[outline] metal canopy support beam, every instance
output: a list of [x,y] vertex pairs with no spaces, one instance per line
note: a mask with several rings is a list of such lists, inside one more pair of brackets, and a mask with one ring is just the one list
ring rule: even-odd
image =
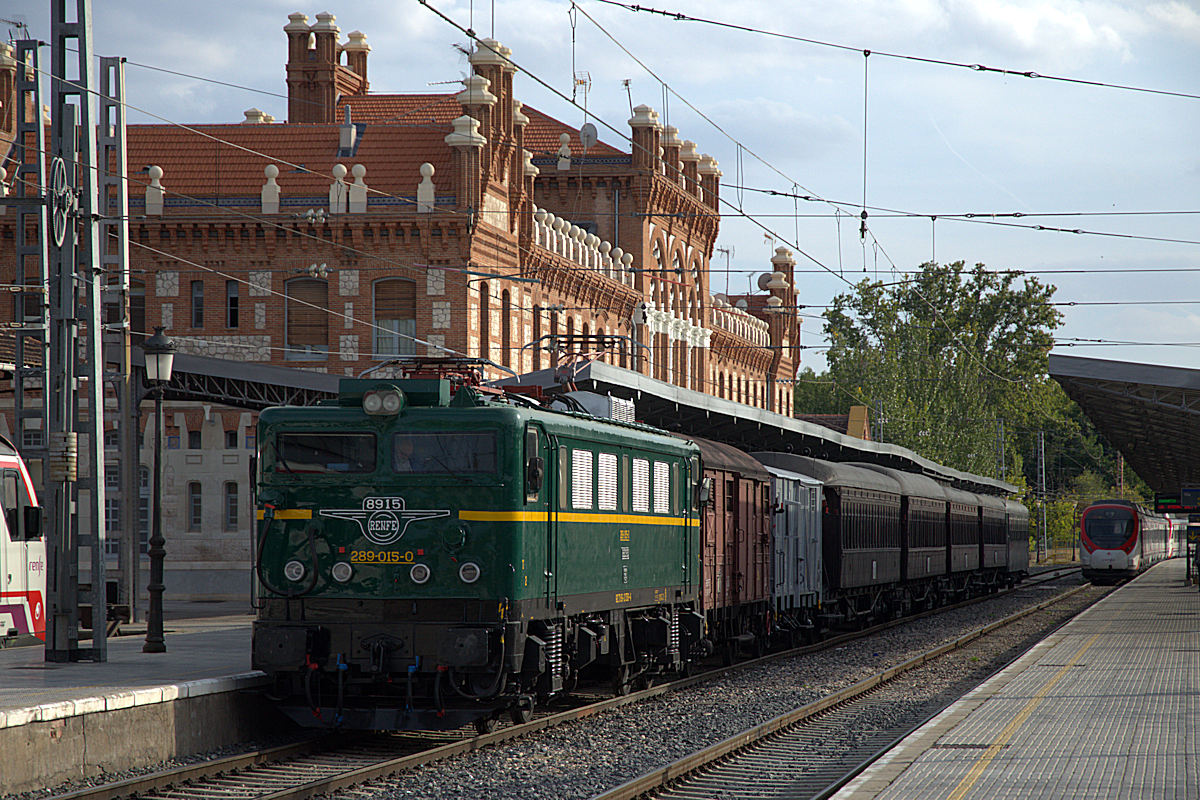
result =
[[[102,274],[98,266],[97,209],[97,153],[92,91],[94,80],[90,0],[52,0],[52,166],[50,179],[51,227],[49,412],[47,482],[50,498],[47,508],[49,562],[46,661],[107,660],[106,622],[105,517],[103,462],[103,409],[101,298]],[[84,606],[91,607],[91,646],[80,645]],[[79,502],[88,502],[89,528],[79,527]],[[89,583],[82,583],[81,560],[88,553]]]
[[1051,355],[1049,373],[1079,406],[1108,441],[1119,451],[1131,468],[1158,493],[1176,493],[1182,484],[1200,480],[1200,426],[1195,425],[1195,417],[1200,411],[1200,370],[1067,356]]

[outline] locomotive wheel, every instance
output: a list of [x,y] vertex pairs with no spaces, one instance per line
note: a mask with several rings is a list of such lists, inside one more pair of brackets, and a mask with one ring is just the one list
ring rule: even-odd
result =
[[498,720],[492,716],[479,718],[474,721],[474,726],[477,734],[484,735],[492,732],[497,728]]
[[722,666],[732,666],[737,659],[736,646],[733,642],[726,642],[722,647]]
[[620,665],[614,670],[612,690],[614,695],[619,696],[625,696],[629,694],[631,689],[630,667],[626,665]]
[[510,718],[515,725],[520,725],[528,722],[532,719],[534,702],[532,697],[522,696],[517,701],[509,710]]

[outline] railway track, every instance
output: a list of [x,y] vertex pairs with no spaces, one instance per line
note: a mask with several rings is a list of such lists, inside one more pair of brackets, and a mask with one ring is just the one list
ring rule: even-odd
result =
[[[1089,588],[1086,585],[997,621],[839,691],[596,796],[593,800],[632,800],[637,797],[658,800],[695,800],[779,797],[825,800],[837,791],[900,741],[958,699],[959,694],[936,693],[919,714],[910,712],[888,725],[878,726],[873,723],[903,701],[909,703],[922,689],[922,669],[1017,621]],[[865,730],[858,741],[846,747],[828,744],[843,737],[846,730]]]
[[[528,723],[507,726],[483,735],[464,732],[419,732],[402,734],[328,736],[238,754],[52,796],[51,800],[104,800],[133,797],[151,800],[185,800],[223,798],[254,798],[258,800],[290,800],[325,795],[562,724],[718,678],[767,661],[817,652],[877,633],[907,621],[980,602],[996,595],[991,595],[825,639],[819,643],[767,655],[648,688],[619,697],[608,697],[572,707],[543,709]],[[1046,571],[1021,584],[1019,589],[1050,582],[1079,571],[1077,567]],[[844,700],[821,701],[817,714],[833,708]],[[899,675],[912,661],[881,674]],[[628,797],[649,791],[645,788]]]

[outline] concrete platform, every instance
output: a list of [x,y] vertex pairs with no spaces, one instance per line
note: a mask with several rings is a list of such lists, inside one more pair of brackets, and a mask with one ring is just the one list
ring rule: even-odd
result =
[[109,638],[106,663],[45,663],[43,647],[25,647],[0,650],[0,752],[5,754],[0,775],[0,794],[29,791],[107,771],[143,766],[253,738],[279,728],[280,718],[251,690],[264,684],[263,674],[249,670],[252,613],[243,603],[185,604],[169,604],[165,612],[166,654],[142,654],[143,636]]
[[1158,565],[1101,601],[898,744],[879,761],[834,796],[842,800],[935,798],[999,800],[1003,798],[1179,798],[1200,799],[1200,591],[1184,584],[1184,559],[1175,559]]

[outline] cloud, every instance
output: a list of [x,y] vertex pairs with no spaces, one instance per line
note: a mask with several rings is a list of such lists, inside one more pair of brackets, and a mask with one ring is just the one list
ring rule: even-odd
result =
[[1147,7],[1146,12],[1147,16],[1156,22],[1160,23],[1167,32],[1175,34],[1195,43],[1200,43],[1200,12],[1180,2],[1169,2],[1167,3],[1156,3]]
[[961,0],[950,5],[954,25],[971,36],[1011,55],[1035,60],[1045,68],[1061,68],[1080,65],[1100,54],[1113,54],[1125,62],[1132,57],[1129,44],[1118,28],[1125,15],[1116,13],[1109,21],[1104,7],[1084,2],[1043,2],[1039,0]]
[[802,110],[793,104],[762,97],[733,97],[708,104],[704,110],[723,127],[753,149],[760,143],[783,141],[791,142],[792,157],[804,161],[818,158],[846,141],[861,142],[861,132],[841,116],[816,114]]

